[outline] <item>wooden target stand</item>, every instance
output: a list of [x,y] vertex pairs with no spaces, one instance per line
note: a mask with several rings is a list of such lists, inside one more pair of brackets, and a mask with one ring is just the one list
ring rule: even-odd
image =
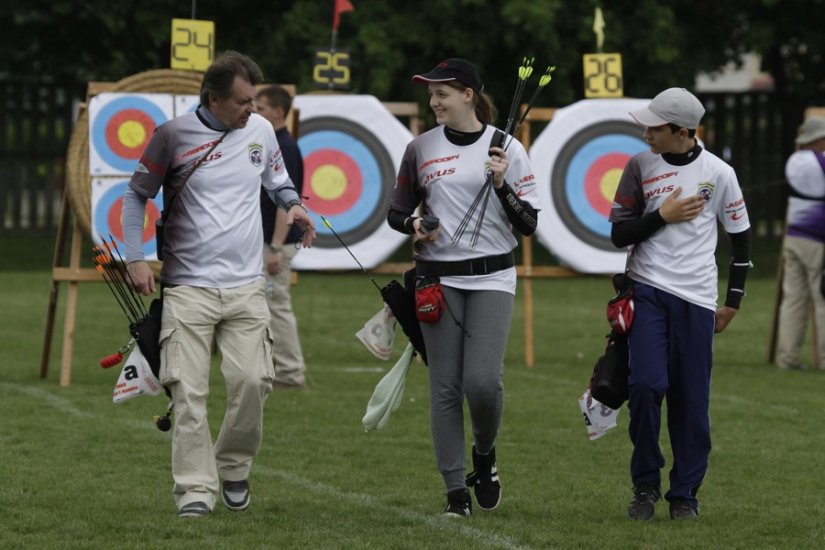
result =
[[[522,254],[522,263],[516,266],[517,277],[523,279],[524,297],[524,346],[525,366],[531,368],[535,366],[534,344],[535,340],[534,330],[533,287],[532,283],[534,278],[570,278],[578,276],[577,272],[569,268],[560,266],[533,266],[533,255],[532,250],[533,238],[528,236],[521,236]],[[516,136],[523,145],[528,152],[532,142],[530,122],[536,122],[549,123],[556,109],[552,108],[532,108],[528,113]],[[377,274],[396,274],[401,273],[413,267],[412,263],[397,263],[385,262],[371,271]],[[527,107],[527,104],[522,104],[519,111],[522,116]],[[417,136],[417,130],[412,133]]]
[[[63,345],[60,367],[60,386],[70,386],[74,337],[78,304],[79,283],[88,282],[105,282],[102,276],[96,269],[81,267],[81,250],[84,234],[91,235],[91,175],[88,169],[89,144],[88,140],[89,124],[87,107],[92,96],[105,92],[144,93],[168,93],[182,95],[197,95],[200,89],[201,73],[173,70],[153,70],[131,76],[115,83],[107,82],[92,82],[88,84],[86,102],[80,105],[77,121],[71,135],[67,157],[67,168],[52,269],[52,276],[39,372],[39,377],[44,380],[48,374],[60,284],[68,283],[63,332]],[[63,264],[67,238],[71,239],[68,265]],[[159,263],[153,261],[153,271],[159,272]]]
[[[64,191],[52,270],[52,277],[39,374],[41,379],[46,379],[48,372],[60,283],[68,283],[68,287],[63,330],[63,345],[60,376],[60,386],[69,386],[70,378],[78,294],[78,285],[82,282],[104,282],[101,274],[95,269],[80,267],[81,246],[83,239],[81,230],[72,212],[66,192]],[[70,219],[72,219],[71,242],[69,266],[61,266]]]
[[[70,386],[75,323],[77,313],[79,284],[85,282],[104,282],[103,276],[95,269],[81,267],[80,255],[83,238],[83,220],[78,219],[78,200],[66,190],[64,194],[54,255],[50,293],[39,375],[43,379],[47,377],[49,366],[60,283],[68,283],[68,291],[64,319],[60,380],[60,386]],[[532,237],[522,236],[522,264],[517,266],[517,275],[524,279],[524,299],[525,365],[529,368],[535,367],[533,316],[533,278],[576,277],[577,273],[569,268],[558,266],[533,266]],[[182,73],[178,71],[161,70],[138,74],[118,83],[93,82],[89,84],[86,103],[82,108],[78,121],[85,120],[80,129],[87,138],[88,130],[85,108],[92,96],[104,92],[163,93],[198,94],[201,76],[192,74],[198,77],[183,85],[186,90],[165,87],[161,84],[159,90],[132,82],[144,75],[151,75],[162,82],[167,80],[166,75],[157,73]],[[530,122],[549,122],[556,110],[551,108],[534,108],[528,114],[519,130],[518,138],[528,151],[531,144]],[[384,102],[385,107],[395,116],[408,118],[408,125],[412,135],[418,135],[420,128],[417,103],[402,103]],[[375,273],[398,273],[409,266],[386,263],[375,269]],[[298,112],[293,109],[288,118],[291,135],[298,135]],[[71,245],[68,265],[62,265],[70,223],[71,227]],[[88,142],[81,154],[88,160]],[[86,232],[90,234],[90,222],[86,220]],[[293,272],[293,284],[297,283],[297,274]],[[285,85],[294,95],[295,87]],[[80,199],[88,205],[89,196]],[[87,170],[85,177],[87,185],[90,177]],[[72,134],[73,141],[79,137]],[[526,106],[522,105],[522,113]]]
[[[196,95],[200,92],[201,73],[171,70],[156,70],[134,75],[116,83],[104,82],[89,82],[86,102],[81,104],[77,122],[71,137],[67,161],[74,159],[74,170],[67,170],[54,254],[47,316],[38,377],[45,379],[48,375],[60,287],[61,283],[68,283],[62,338],[63,344],[60,366],[60,386],[70,386],[74,338],[78,305],[78,292],[80,283],[105,281],[97,269],[81,267],[81,250],[85,234],[91,234],[90,208],[90,175],[88,171],[88,113],[86,109],[91,98],[99,93],[110,92],[149,93],[169,93],[181,95]],[[407,118],[409,128],[413,135],[418,135],[420,128],[417,103],[385,102],[384,106],[395,116]],[[299,136],[299,112],[293,107],[287,117],[287,122],[291,135]],[[69,182],[80,182],[79,193],[69,193]],[[64,265],[67,238],[71,238],[68,265]],[[280,84],[294,96],[296,92],[296,86],[289,84]],[[158,276],[160,263],[153,262],[153,270]],[[291,282],[297,285],[298,275],[293,271]]]
[[[517,276],[523,279],[524,289],[524,327],[525,339],[524,344],[525,366],[531,368],[535,366],[533,308],[533,277],[540,277],[545,278],[576,277],[578,273],[570,268],[559,266],[534,266],[532,248],[533,240],[532,236],[522,236],[522,264],[517,267]],[[554,108],[533,108],[528,112],[524,122],[519,129],[518,138],[528,152],[532,142],[530,122],[550,122],[555,112]],[[521,113],[526,109],[526,105],[521,105]]]

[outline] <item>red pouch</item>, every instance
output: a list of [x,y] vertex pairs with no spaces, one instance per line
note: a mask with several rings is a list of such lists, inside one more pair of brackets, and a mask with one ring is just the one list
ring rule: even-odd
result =
[[434,323],[439,320],[445,308],[442,285],[439,276],[430,276],[417,277],[415,285],[415,305],[416,315],[419,321],[425,323]]
[[617,334],[621,335],[625,334],[629,331],[632,324],[634,312],[634,298],[632,281],[624,274],[618,274],[613,277],[614,287],[617,293],[613,298],[608,301],[606,312],[608,322],[612,330]]

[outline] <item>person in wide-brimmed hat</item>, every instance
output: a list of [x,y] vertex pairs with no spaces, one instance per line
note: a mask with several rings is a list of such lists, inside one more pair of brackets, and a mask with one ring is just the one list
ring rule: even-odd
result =
[[790,193],[786,217],[786,232],[782,247],[782,297],[779,314],[778,365],[781,369],[804,369],[800,357],[800,351],[805,339],[810,309],[813,304],[816,332],[816,341],[819,363],[814,368],[825,369],[825,300],[821,291],[825,238],[825,146],[825,117],[811,116],[806,119],[799,128],[795,142],[798,149],[786,161],[785,172]]

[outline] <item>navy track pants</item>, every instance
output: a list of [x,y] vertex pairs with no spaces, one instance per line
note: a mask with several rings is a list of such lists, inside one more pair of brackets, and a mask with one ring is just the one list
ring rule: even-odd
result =
[[667,423],[674,463],[670,471],[670,488],[664,497],[668,500],[685,499],[696,509],[698,505],[695,496],[707,470],[711,446],[709,412],[709,403],[715,311],[695,305],[665,291],[637,282],[635,286],[635,314],[629,337],[630,369],[629,385],[630,437],[634,447],[630,467],[634,486],[643,483],[660,484],[661,470],[665,463],[659,444],[662,402],[667,400]]

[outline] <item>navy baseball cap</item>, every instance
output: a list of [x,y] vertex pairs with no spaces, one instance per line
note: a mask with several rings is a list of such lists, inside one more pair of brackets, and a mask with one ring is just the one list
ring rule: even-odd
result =
[[484,86],[479,73],[475,66],[467,60],[459,58],[450,58],[441,62],[433,69],[426,73],[414,75],[411,80],[415,83],[440,83],[452,81],[458,81],[474,90],[475,94],[479,94],[483,91]]

